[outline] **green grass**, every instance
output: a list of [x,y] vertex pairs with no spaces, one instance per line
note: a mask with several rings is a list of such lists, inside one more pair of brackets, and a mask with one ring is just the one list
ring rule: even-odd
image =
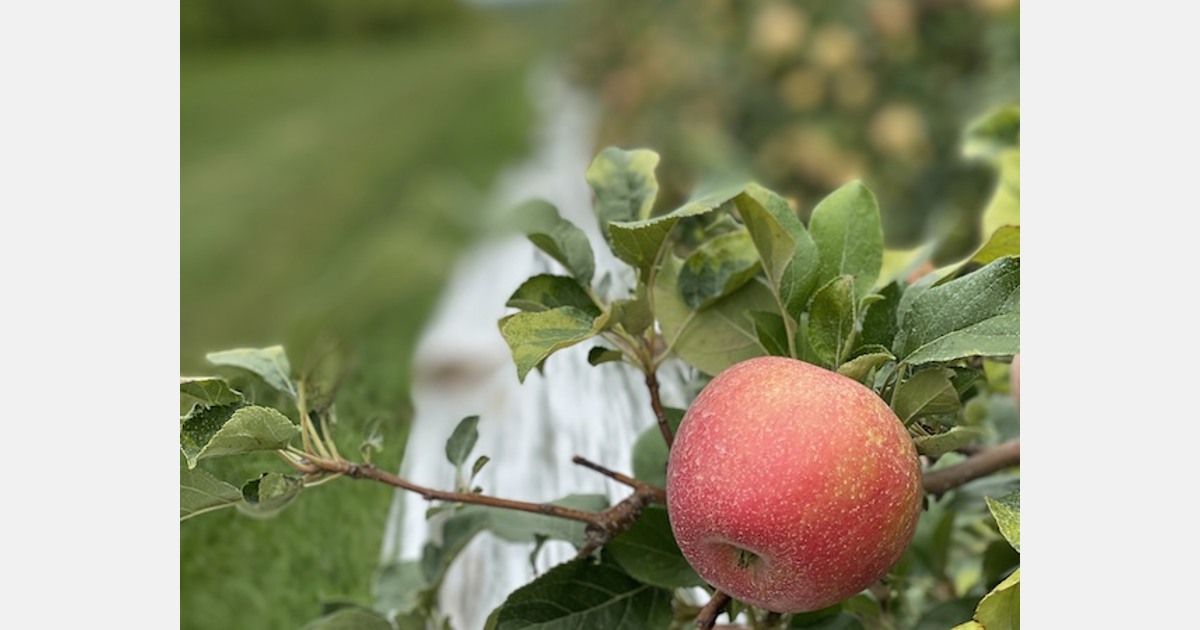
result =
[[[407,41],[222,52],[184,58],[181,67],[181,374],[212,373],[202,358],[207,351],[284,343],[296,368],[319,336],[343,338],[355,353],[356,367],[338,400],[343,423],[339,444],[353,452],[363,420],[375,413],[390,419],[381,465],[396,467],[407,429],[404,410],[412,349],[452,265],[468,241],[483,195],[500,167],[519,156],[526,144],[531,115],[525,96],[525,67],[536,52],[530,38],[498,25],[482,23]],[[373,483],[338,480],[309,490],[274,519],[257,520],[228,509],[181,522],[181,627],[190,629],[297,628],[318,615],[322,600],[367,602],[391,491]],[[235,484],[282,465],[276,458],[214,460],[212,471]]]

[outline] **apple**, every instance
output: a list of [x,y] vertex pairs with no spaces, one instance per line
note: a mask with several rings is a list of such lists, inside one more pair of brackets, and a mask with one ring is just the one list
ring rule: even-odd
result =
[[795,359],[761,356],[736,364],[716,376],[691,404],[683,419],[668,458],[667,501],[670,524],[683,555],[702,578],[738,600],[778,613],[808,612],[845,600],[874,583],[892,567],[911,542],[921,509],[923,493],[919,460],[909,434],[892,410],[871,390],[849,378]]
[[1020,399],[1020,355],[1018,352],[1013,358],[1010,369],[1010,392],[1019,409]]

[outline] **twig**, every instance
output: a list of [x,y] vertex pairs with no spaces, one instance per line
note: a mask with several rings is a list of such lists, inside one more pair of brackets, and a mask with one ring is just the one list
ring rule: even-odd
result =
[[719,590],[716,590],[709,602],[702,608],[696,619],[696,628],[699,630],[709,630],[714,627],[716,619],[732,599],[729,595]]
[[980,451],[963,462],[924,475],[923,484],[926,493],[939,497],[950,490],[976,479],[1020,464],[1020,440],[1016,439]]
[[645,382],[649,390],[651,400],[651,404],[658,422],[659,427],[665,439],[668,449],[672,447],[673,443],[673,433],[667,420],[660,396],[659,385],[656,375],[656,371],[650,369],[647,370]]
[[586,557],[621,533],[629,529],[649,504],[666,504],[666,493],[663,489],[614,471],[577,455],[572,458],[573,463],[584,466],[631,487],[635,490],[633,494],[598,515],[597,522],[589,523],[585,533],[586,543],[580,550],[576,557]]
[[421,486],[381,470],[371,464],[360,464],[342,460],[325,459],[310,456],[308,460],[312,465],[326,472],[340,473],[355,479],[371,479],[419,494],[428,500],[476,504],[548,515],[589,524],[598,524],[602,522],[602,514],[545,503],[531,503],[506,499],[480,494],[443,491]]

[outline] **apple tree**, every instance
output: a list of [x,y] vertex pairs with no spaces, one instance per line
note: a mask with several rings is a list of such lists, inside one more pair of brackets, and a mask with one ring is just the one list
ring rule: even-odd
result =
[[[611,506],[598,496],[576,495],[547,504],[491,495],[473,482],[490,458],[474,452],[477,417],[464,418],[445,444],[446,463],[459,471],[455,488],[422,487],[371,464],[380,437],[368,431],[357,453],[340,453],[332,437],[337,430],[336,382],[318,362],[295,376],[284,348],[241,349],[209,354],[210,363],[238,371],[241,381],[219,376],[181,378],[181,520],[230,506],[257,515],[276,513],[307,488],[342,477],[387,484],[426,497],[445,518],[441,543],[429,543],[421,560],[385,567],[378,577],[379,601],[338,607],[311,624],[311,628],[449,628],[438,609],[437,591],[456,555],[480,531],[513,541],[560,540],[574,544],[578,554],[513,592],[490,616],[486,628],[656,628],[710,627],[782,628],[955,628],[1001,630],[1019,627],[1019,425],[1010,365],[1020,349],[1019,109],[1009,106],[982,118],[965,135],[964,154],[995,166],[999,182],[982,218],[981,246],[961,260],[933,260],[936,243],[902,251],[886,249],[879,206],[869,186],[859,181],[843,184],[815,205],[807,222],[788,199],[752,181],[705,191],[675,209],[656,205],[658,153],[645,149],[605,148],[584,175],[595,194],[595,212],[608,247],[631,270],[629,292],[608,300],[595,273],[594,253],[583,231],[542,201],[520,207],[521,228],[534,245],[557,263],[558,273],[533,276],[518,287],[506,304],[514,310],[498,322],[521,381],[563,347],[590,343],[589,361],[637,371],[647,388],[656,425],[630,445],[632,470],[616,471],[576,456],[574,462],[627,486],[628,494]],[[906,448],[919,455],[919,517],[897,560],[859,592],[816,610],[772,610],[740,601],[702,577],[676,542],[667,490],[667,465],[686,410],[666,407],[659,396],[658,369],[667,361],[685,361],[708,381],[743,361],[765,356],[788,357],[868,391],[890,411]],[[276,452],[287,468],[249,480],[222,480],[206,470],[205,460],[266,450]],[[816,571],[804,580],[835,579]]]

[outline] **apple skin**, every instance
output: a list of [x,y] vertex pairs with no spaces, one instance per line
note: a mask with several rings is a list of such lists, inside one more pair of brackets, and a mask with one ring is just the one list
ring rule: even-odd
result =
[[712,379],[686,412],[669,455],[667,477],[668,512],[673,533],[685,558],[704,580],[739,600],[777,613],[815,611],[856,595],[886,573],[906,550],[915,532],[923,496],[920,464],[910,436],[892,410],[870,389],[836,373],[791,358],[759,357],[738,363]]

